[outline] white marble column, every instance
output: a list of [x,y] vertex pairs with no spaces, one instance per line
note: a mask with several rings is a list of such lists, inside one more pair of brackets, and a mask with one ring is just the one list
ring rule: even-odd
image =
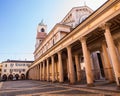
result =
[[68,54],[68,58],[69,70],[70,83],[73,84],[75,83],[75,71],[73,62],[72,57],[71,46],[68,46],[67,49]]
[[85,64],[85,69],[87,80],[87,85],[89,86],[93,86],[93,76],[92,69],[91,62],[88,50],[86,42],[86,38],[82,37],[80,40],[82,44],[83,55]]
[[120,84],[118,78],[120,78],[120,63],[118,59],[116,51],[114,42],[112,36],[110,32],[110,26],[109,28],[110,24],[105,24],[105,33],[104,33],[107,44],[109,52],[113,66],[113,67],[115,74],[115,75],[117,86],[120,86]]
[[59,75],[59,81],[60,83],[64,82],[63,77],[63,66],[62,62],[61,51],[59,51],[58,54],[58,63]]

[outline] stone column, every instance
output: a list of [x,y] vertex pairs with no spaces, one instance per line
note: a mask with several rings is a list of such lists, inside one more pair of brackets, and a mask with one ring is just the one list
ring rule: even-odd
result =
[[81,80],[81,68],[79,60],[78,54],[75,54],[75,61],[77,73],[77,81],[80,82]]
[[42,63],[40,63],[40,80],[42,80]]
[[107,47],[105,42],[103,42],[102,45],[103,56],[104,58],[103,57],[105,64],[105,69],[107,72],[109,81],[112,82],[114,81],[114,79],[112,71],[112,66],[111,66],[109,57],[107,51]]
[[35,81],[36,79],[36,66],[34,67],[35,75]]
[[40,65],[38,63],[38,80],[40,80]]
[[34,80],[36,80],[36,69],[34,65],[34,71],[35,77],[34,75]]
[[84,59],[85,65],[85,69],[87,80],[87,85],[89,86],[93,86],[93,75],[92,71],[91,62],[88,50],[86,42],[86,38],[82,37],[80,40],[82,44],[82,47]]
[[73,84],[75,83],[75,71],[73,61],[72,59],[71,46],[69,46],[67,47],[68,57],[68,61],[69,67],[68,65],[69,69],[69,73],[70,79],[70,83]]
[[36,80],[38,80],[38,68],[36,64]]
[[35,68],[36,74],[36,81],[37,79],[37,64]]
[[43,80],[45,80],[45,61],[43,61]]
[[32,69],[29,70],[31,70],[31,73],[30,76],[32,80],[33,74]]
[[62,61],[61,52],[58,52],[58,66],[59,70],[58,68],[59,72],[59,82],[62,82],[60,83],[64,82],[63,77],[63,68]]
[[34,80],[34,71],[32,67],[32,80]]
[[110,55],[113,66],[113,67],[115,74],[115,75],[117,86],[120,86],[119,80],[120,78],[120,63],[118,59],[116,51],[114,42],[112,36],[110,32],[110,28],[109,27],[110,25],[109,24],[105,24],[105,33],[104,33],[107,44]]
[[117,47],[119,55],[120,57],[120,42],[118,40],[118,46]]
[[50,75],[49,68],[49,59],[47,59],[47,81],[50,81],[50,76],[49,73]]
[[54,60],[54,56],[51,56],[52,66],[52,82],[55,82],[55,67]]
[[34,81],[35,79],[35,75],[36,77],[35,71],[35,67],[33,68],[34,72]]
[[101,58],[103,66],[105,77],[106,80],[108,80],[108,74],[106,69],[106,65],[104,59],[103,55],[104,57],[103,51],[100,51],[101,55]]
[[33,78],[35,81],[35,70],[33,66],[33,74],[34,72]]

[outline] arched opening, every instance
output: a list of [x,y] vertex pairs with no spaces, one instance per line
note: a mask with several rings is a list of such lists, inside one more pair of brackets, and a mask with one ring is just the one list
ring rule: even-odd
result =
[[25,74],[21,74],[21,79],[24,80],[25,80]]
[[5,81],[7,80],[7,75],[5,73],[2,77],[2,80]]
[[8,80],[13,80],[13,75],[11,73],[8,77]]
[[45,32],[44,27],[43,29],[42,27],[41,32]]
[[17,74],[15,74],[15,77],[17,81],[19,79],[19,75]]

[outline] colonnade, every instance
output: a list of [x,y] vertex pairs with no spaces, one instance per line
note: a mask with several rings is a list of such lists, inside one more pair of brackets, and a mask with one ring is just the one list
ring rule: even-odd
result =
[[[102,42],[101,46],[102,50],[101,53],[101,57],[104,69],[106,79],[107,79],[111,82],[113,82],[115,76],[115,79],[117,86],[120,86],[120,63],[119,59],[120,55],[120,42],[118,39],[118,46],[115,45],[110,29],[110,25],[109,24],[105,24],[105,25],[101,27],[104,28],[104,38],[105,38]],[[91,45],[88,45],[87,42],[87,36],[83,36],[79,38],[79,39],[81,46],[82,49],[78,49],[83,51],[81,52],[83,53],[75,54],[73,56],[72,45],[72,44],[68,46],[65,48],[67,53],[67,61],[68,61],[67,65],[68,77],[71,84],[73,84],[77,81],[78,82],[80,82],[82,77],[81,76],[81,66],[80,61],[79,54],[83,54],[85,67],[85,71],[87,84],[89,86],[93,86],[94,84],[94,78],[92,68],[91,56],[91,52],[89,48],[87,47]],[[63,50],[61,50],[55,54],[52,55],[30,69],[29,70],[29,79],[38,80],[43,80],[55,82],[55,81],[64,82],[64,66],[62,58],[63,58],[62,53],[63,55]],[[76,72],[75,70],[73,59],[73,57],[75,58]],[[57,64],[58,71],[55,71],[55,64]],[[57,56],[57,63],[55,63],[55,56]],[[75,71],[77,76],[77,80],[75,76],[75,75]],[[111,70],[106,70],[106,69],[110,69]],[[118,49],[116,52],[116,48]],[[118,55],[119,52],[119,57]],[[51,72],[50,70],[51,67]],[[118,50],[118,54],[117,52]],[[112,69],[113,67],[113,71]]]

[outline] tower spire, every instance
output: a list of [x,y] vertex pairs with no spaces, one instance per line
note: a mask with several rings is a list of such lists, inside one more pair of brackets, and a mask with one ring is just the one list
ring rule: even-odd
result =
[[44,25],[43,20],[43,18],[39,24],[40,25]]

